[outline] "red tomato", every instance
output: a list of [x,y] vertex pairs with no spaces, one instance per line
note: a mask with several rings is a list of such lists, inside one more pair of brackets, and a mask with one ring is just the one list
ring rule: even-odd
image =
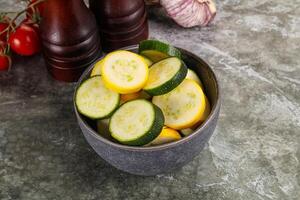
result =
[[6,71],[10,68],[11,64],[11,57],[8,55],[6,54],[8,53],[7,50],[8,50],[7,43],[6,43],[2,41],[0,41],[0,71]]
[[9,38],[9,43],[12,50],[16,53],[20,55],[29,56],[33,55],[37,53],[41,50],[41,44],[39,36],[35,29],[25,24],[21,24],[16,30],[15,32],[11,33],[11,34]]
[[39,33],[39,24],[38,26],[37,22],[35,22],[31,19],[30,18],[26,18],[19,24],[24,24],[30,26],[38,33]]
[[11,62],[11,58],[7,55],[3,55],[5,54],[0,53],[0,71],[6,71],[10,68]]

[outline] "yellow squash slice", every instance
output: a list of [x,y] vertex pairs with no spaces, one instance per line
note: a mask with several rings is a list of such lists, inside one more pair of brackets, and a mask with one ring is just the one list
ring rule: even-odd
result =
[[126,94],[133,93],[137,92],[143,88],[147,81],[149,72],[148,70],[148,66],[144,59],[140,55],[127,51],[123,50],[119,50],[111,53],[106,56],[103,61],[103,64],[101,72],[105,85],[110,89],[121,94]]
[[153,97],[153,103],[158,106],[162,110],[165,117],[165,125],[169,127],[174,129],[179,130],[191,127],[197,123],[203,118],[205,111],[206,103],[204,94],[200,86],[194,81],[189,79],[185,79],[179,86],[170,92],[161,96],[157,96]]

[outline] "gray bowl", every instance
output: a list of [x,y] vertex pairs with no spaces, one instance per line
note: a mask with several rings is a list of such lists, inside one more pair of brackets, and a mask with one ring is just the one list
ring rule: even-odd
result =
[[[132,174],[148,176],[153,175],[160,174],[172,171],[183,166],[192,160],[203,148],[205,144],[209,140],[215,129],[220,109],[220,93],[217,79],[211,68],[199,57],[185,50],[179,48],[185,57],[183,59],[187,65],[197,73],[203,82],[205,92],[211,104],[211,112],[207,120],[190,135],[178,141],[158,146],[144,147],[127,146],[113,142],[103,137],[96,132],[95,123],[78,113],[76,106],[74,105],[76,116],[80,127],[87,141],[96,152],[105,160],[113,166],[121,170]],[[89,77],[93,64],[84,72],[77,84],[76,90],[82,81]],[[124,49],[136,52],[137,50],[137,46],[131,46]]]

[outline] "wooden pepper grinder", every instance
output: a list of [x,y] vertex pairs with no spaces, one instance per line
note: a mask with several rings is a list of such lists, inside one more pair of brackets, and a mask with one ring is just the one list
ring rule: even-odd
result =
[[122,47],[131,45],[139,43],[139,42],[148,38],[148,24],[147,17],[144,0],[89,0],[90,8],[95,15],[99,26],[103,48],[106,51],[111,51]]
[[102,54],[100,46],[100,39],[97,24],[93,14],[86,6],[82,0],[47,0],[45,3],[45,10],[43,14],[43,18],[40,26],[44,57],[49,71],[50,73],[55,79],[70,82],[77,81],[84,70]]

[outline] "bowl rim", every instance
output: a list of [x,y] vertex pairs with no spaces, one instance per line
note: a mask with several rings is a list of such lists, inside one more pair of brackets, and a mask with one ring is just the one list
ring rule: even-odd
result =
[[[152,151],[164,149],[171,148],[180,144],[185,143],[193,139],[197,135],[202,133],[206,129],[217,114],[220,107],[221,106],[220,91],[219,83],[216,75],[211,67],[201,58],[193,53],[181,48],[177,47],[183,54],[187,54],[190,56],[194,57],[194,59],[207,66],[211,73],[214,80],[216,84],[216,102],[212,108],[210,113],[208,117],[198,128],[193,131],[193,133],[179,140],[172,142],[160,145],[154,146],[132,146],[116,143],[105,138],[100,135],[83,120],[78,111],[75,101],[76,92],[82,82],[87,76],[90,72],[95,64],[99,61],[104,58],[105,55],[103,55],[89,66],[83,73],[76,84],[74,93],[73,98],[73,104],[75,112],[77,118],[81,123],[88,131],[88,133],[98,140],[108,145],[110,145],[120,149],[134,151]],[[139,45],[132,45],[120,49],[125,50],[131,51],[137,49]],[[83,130],[82,133],[83,135]]]

